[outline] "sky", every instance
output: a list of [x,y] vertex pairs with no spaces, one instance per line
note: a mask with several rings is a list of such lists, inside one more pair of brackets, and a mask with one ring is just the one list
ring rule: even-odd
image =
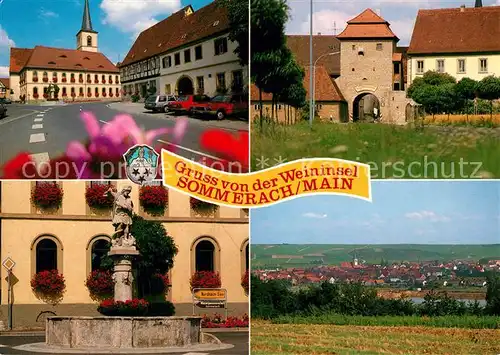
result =
[[[84,0],[0,0],[0,77],[8,77],[10,47],[32,48],[36,45],[42,45],[52,47],[76,49],[76,33],[81,29]],[[210,0],[90,0],[91,17],[94,30],[98,32],[98,48],[114,63],[123,60],[138,34],[143,30],[166,18],[173,12],[191,3],[195,11],[211,2]]]
[[[476,0],[358,0],[314,0],[313,5],[313,32],[328,35],[338,34],[345,28],[347,21],[353,18],[366,9],[370,8],[375,11],[379,10],[382,17],[389,22],[393,31],[400,39],[398,45],[402,46],[409,45],[412,32],[418,9],[443,8],[457,8],[464,4],[468,7],[473,7]],[[309,34],[310,24],[310,0],[287,0],[291,10],[291,18],[287,25],[286,33],[290,34]],[[483,6],[500,5],[500,0],[482,0]]]
[[500,181],[471,181],[467,182],[437,181],[372,181],[372,202],[344,196],[327,195],[305,196],[266,207],[251,210],[251,244],[279,244],[283,243],[296,244],[500,244]]

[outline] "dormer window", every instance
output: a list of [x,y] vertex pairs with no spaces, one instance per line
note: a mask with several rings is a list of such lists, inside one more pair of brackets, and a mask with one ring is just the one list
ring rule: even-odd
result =
[[86,60],[90,60],[90,58],[89,57],[85,57],[82,59]]
[[80,64],[76,64],[77,67],[82,67],[82,65]]
[[56,63],[52,61],[49,61],[48,64],[55,65]]
[[100,68],[105,68],[101,65],[97,66]]
[[183,34],[181,38],[181,39],[185,39],[187,36],[187,34]]
[[67,58],[67,56],[63,54],[63,55],[58,56],[61,58]]
[[218,20],[214,22],[213,25],[214,27],[218,25],[219,25],[219,20]]

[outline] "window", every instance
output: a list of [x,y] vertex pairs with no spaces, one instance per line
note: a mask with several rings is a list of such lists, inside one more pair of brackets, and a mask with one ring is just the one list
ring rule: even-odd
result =
[[179,65],[181,64],[180,57],[180,53],[176,53],[174,56],[174,63],[175,65]]
[[198,93],[204,93],[204,77],[202,76],[200,76],[196,78],[197,81]]
[[79,95],[82,96],[84,95],[84,92],[83,87],[80,87],[79,90]]
[[160,96],[159,95],[158,101],[161,102],[166,102],[167,100],[166,96],[162,96],[164,95]]
[[444,71],[444,60],[440,59],[436,61],[436,71],[440,73],[443,73]]
[[352,50],[356,50],[356,45],[352,45]]
[[56,72],[53,72],[53,76],[52,74],[53,79],[56,79],[57,81],[57,77],[58,77]]
[[47,79],[48,77],[48,76],[47,72],[43,72],[43,79]]
[[75,89],[73,86],[71,89],[71,93],[72,95],[75,94]]
[[38,95],[38,89],[39,88],[35,87],[33,89],[33,95]]
[[457,65],[458,73],[464,73],[466,72],[466,68],[465,59],[458,59]]
[[82,82],[83,82],[83,74],[80,73],[79,76],[79,81]]
[[95,89],[95,94],[98,95],[99,93],[97,86]]
[[202,240],[197,244],[195,248],[195,271],[215,271],[215,246],[211,241],[207,240]]
[[49,238],[45,238],[36,243],[36,273],[43,271],[58,270],[57,255],[57,246],[56,242]]
[[67,91],[66,87],[63,87],[62,91],[62,95],[65,96],[67,96]]
[[73,82],[75,78],[74,73],[71,73],[70,78]]
[[400,89],[400,83],[394,83],[393,86],[393,90],[395,91],[399,91]]
[[91,81],[91,75],[89,74],[87,74],[87,82],[90,83]]
[[195,60],[201,60],[203,56],[202,53],[202,46],[200,45],[195,47]]
[[98,80],[98,75],[95,75],[94,78],[94,82],[97,83],[98,83],[99,79]]
[[191,53],[190,49],[184,51],[184,62],[187,63],[191,62]]
[[487,73],[488,71],[488,65],[487,60],[486,58],[482,58],[480,59],[479,60],[479,72],[482,73]]
[[91,89],[89,86],[87,89],[87,96],[90,97],[92,93],[91,90]]
[[109,77],[109,83],[112,84],[113,80],[112,75],[109,75],[108,79]]
[[226,88],[225,77],[225,73],[217,73],[217,89],[224,89]]
[[394,74],[400,74],[400,64],[399,62],[395,62],[394,64],[393,62]]
[[103,96],[106,94],[106,90],[103,86],[102,91]]
[[87,36],[87,46],[92,46],[92,38],[89,34],[89,36]]
[[165,94],[171,94],[171,84],[165,84]]
[[228,51],[227,44],[227,38],[225,37],[221,38],[219,38],[214,41],[215,56],[216,55],[220,55],[225,53]]
[[106,77],[105,79],[105,75],[102,75],[102,79],[101,77],[103,83],[105,83]]
[[243,89],[243,74],[242,70],[232,71],[232,87],[233,91],[238,91]]
[[115,84],[119,84],[119,78],[117,74],[115,77]]
[[415,72],[422,74],[424,71],[424,61],[422,60],[418,60],[417,63],[417,71]]
[[167,57],[162,58],[162,62],[163,68],[170,68],[172,65],[171,60],[171,56],[167,56]]
[[119,88],[116,88],[115,93],[115,94],[118,98],[119,94]]
[[377,43],[376,46],[376,50],[378,51],[382,51],[383,47],[382,43]]
[[249,244],[247,244],[245,248],[245,270],[249,270]]
[[104,258],[105,259],[109,251],[110,247],[110,242],[106,239],[97,239],[92,243],[91,252],[91,271],[93,271],[101,269],[101,265]]
[[109,88],[109,94],[110,96],[114,94],[113,93],[112,88]]

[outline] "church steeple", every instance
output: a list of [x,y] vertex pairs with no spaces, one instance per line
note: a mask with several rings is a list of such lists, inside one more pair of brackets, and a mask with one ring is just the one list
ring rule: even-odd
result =
[[481,7],[482,7],[482,0],[476,0],[475,2],[475,6],[476,8]]
[[[92,24],[89,7],[89,4],[88,0],[85,0],[83,16],[82,23],[81,31],[86,31],[93,32]],[[477,0],[476,3],[477,5]]]
[[97,32],[93,30],[90,12],[89,4],[89,0],[85,0],[84,7],[81,30],[77,34],[77,49],[79,50],[96,52],[98,51],[97,44]]

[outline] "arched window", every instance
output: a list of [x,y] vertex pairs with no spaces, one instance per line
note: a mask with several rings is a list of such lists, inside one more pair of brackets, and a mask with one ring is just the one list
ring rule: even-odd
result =
[[90,83],[91,81],[91,75],[89,74],[87,74],[87,82]]
[[211,241],[207,240],[202,240],[196,245],[195,250],[195,271],[215,271],[215,246]]
[[246,270],[250,269],[249,268],[249,244],[247,244],[245,250],[245,262]]
[[250,258],[249,251],[249,241],[247,238],[241,245],[240,251],[241,269],[241,273],[244,274],[248,269],[249,271],[249,256]]
[[64,87],[63,86],[62,91],[63,96],[66,96],[67,94],[67,89],[68,88]]
[[109,75],[109,83],[112,84],[113,78],[112,80],[112,75]]
[[52,239],[45,238],[36,243],[36,274],[42,271],[51,270],[58,270],[57,249],[57,245]]
[[38,76],[38,75],[37,71],[33,71],[33,78],[37,78]]
[[95,94],[99,94],[98,88],[96,86],[95,90]]
[[109,88],[109,95],[112,95],[113,93],[113,92],[112,88]]
[[89,36],[87,36],[87,46],[92,46],[92,38],[89,34]]
[[106,90],[103,86],[102,90],[102,94],[105,95],[106,94]]
[[43,72],[43,78],[48,78],[48,73],[47,72]]
[[94,271],[100,269],[102,260],[106,257],[109,251],[110,247],[110,243],[108,240],[104,239],[97,239],[92,243],[91,250],[91,271]]
[[106,78],[105,79],[105,75],[102,75],[102,82],[105,82]]
[[64,78],[66,78],[66,73],[62,73],[62,78],[66,79]]
[[115,83],[118,84],[119,82],[119,78],[117,74],[115,77]]
[[38,93],[38,89],[39,88],[35,87],[33,89],[33,95],[37,95]]

